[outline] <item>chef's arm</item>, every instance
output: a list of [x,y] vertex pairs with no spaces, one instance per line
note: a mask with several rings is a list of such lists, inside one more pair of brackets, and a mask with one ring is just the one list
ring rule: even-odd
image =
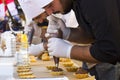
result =
[[68,40],[72,42],[75,42],[84,44],[88,44],[93,42],[94,40],[92,36],[85,32],[82,28],[78,27],[79,28],[70,28],[70,34]]
[[72,59],[74,59],[86,62],[97,63],[101,63],[93,57],[91,56],[90,52],[89,48],[90,50],[90,46],[82,46],[76,45],[72,47],[71,54],[70,55]]

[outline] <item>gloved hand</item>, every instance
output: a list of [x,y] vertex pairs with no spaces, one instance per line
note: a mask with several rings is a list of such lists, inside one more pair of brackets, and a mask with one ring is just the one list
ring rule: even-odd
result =
[[49,55],[56,56],[57,57],[61,57],[70,58],[71,50],[73,45],[69,42],[65,40],[57,38],[51,38],[49,39],[48,40],[48,47]]
[[70,28],[67,28],[65,24],[62,19],[55,17],[52,15],[48,17],[49,23],[47,31],[47,33],[53,33],[57,35],[58,33],[58,29],[60,29],[63,33],[63,39],[68,39],[68,38],[70,34]]
[[41,43],[36,45],[32,44],[28,49],[28,53],[32,55],[38,55],[43,54],[41,53],[45,50],[43,44],[44,43]]

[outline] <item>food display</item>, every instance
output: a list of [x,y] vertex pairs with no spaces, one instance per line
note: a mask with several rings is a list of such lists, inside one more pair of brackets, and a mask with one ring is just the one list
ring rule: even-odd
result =
[[[32,59],[36,59],[36,63],[35,61],[34,65],[18,65],[16,68],[16,73],[17,79],[25,79],[29,80],[30,79],[35,79],[33,78],[37,79],[45,77],[46,78],[53,77],[51,78],[62,77],[66,76],[69,80],[94,80],[95,78],[89,75],[89,73],[85,70],[80,67],[81,68],[77,67],[82,65],[77,65],[75,61],[71,59],[66,58],[62,58],[62,61],[60,61],[58,69],[57,67],[56,67],[54,62],[52,57],[51,60],[45,61],[38,59],[37,60],[35,56],[31,56],[30,54],[29,58]],[[44,54],[43,56],[49,56],[48,54]]]
[[36,78],[36,77],[33,73],[31,69],[31,66],[29,65],[19,65],[18,67],[17,65],[16,73],[17,71],[17,76],[20,78],[27,79],[32,78]]

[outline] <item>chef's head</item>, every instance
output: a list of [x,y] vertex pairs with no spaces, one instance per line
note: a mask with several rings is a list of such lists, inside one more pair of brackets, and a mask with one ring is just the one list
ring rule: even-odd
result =
[[[47,5],[43,7],[47,13],[47,14],[51,15],[53,12],[53,14],[60,13],[65,14],[71,11],[73,2],[73,0],[54,0]],[[43,2],[48,0],[41,0]]]
[[54,0],[18,0],[23,11],[25,15],[26,20],[26,24],[29,24],[32,20],[32,19],[45,12],[46,11],[42,8],[52,2]]

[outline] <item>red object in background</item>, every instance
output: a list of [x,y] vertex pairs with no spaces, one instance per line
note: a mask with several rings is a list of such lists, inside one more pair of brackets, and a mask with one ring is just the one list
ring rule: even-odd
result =
[[[3,0],[6,2],[4,2],[6,5],[12,2],[14,2],[14,0]],[[0,0],[0,4],[4,3],[2,1],[2,0]],[[7,8],[5,5],[5,10],[6,12]]]
[[0,5],[2,2],[2,0],[0,0]]
[[[6,5],[12,2],[14,2],[14,0],[5,0],[5,3]],[[5,10],[6,12],[7,8],[5,5]]]
[[[8,4],[12,2],[14,2],[14,0],[4,0],[6,4]],[[0,0],[0,4],[3,3],[2,0]]]
[[5,3],[8,4],[12,2],[14,2],[14,0],[5,0]]

